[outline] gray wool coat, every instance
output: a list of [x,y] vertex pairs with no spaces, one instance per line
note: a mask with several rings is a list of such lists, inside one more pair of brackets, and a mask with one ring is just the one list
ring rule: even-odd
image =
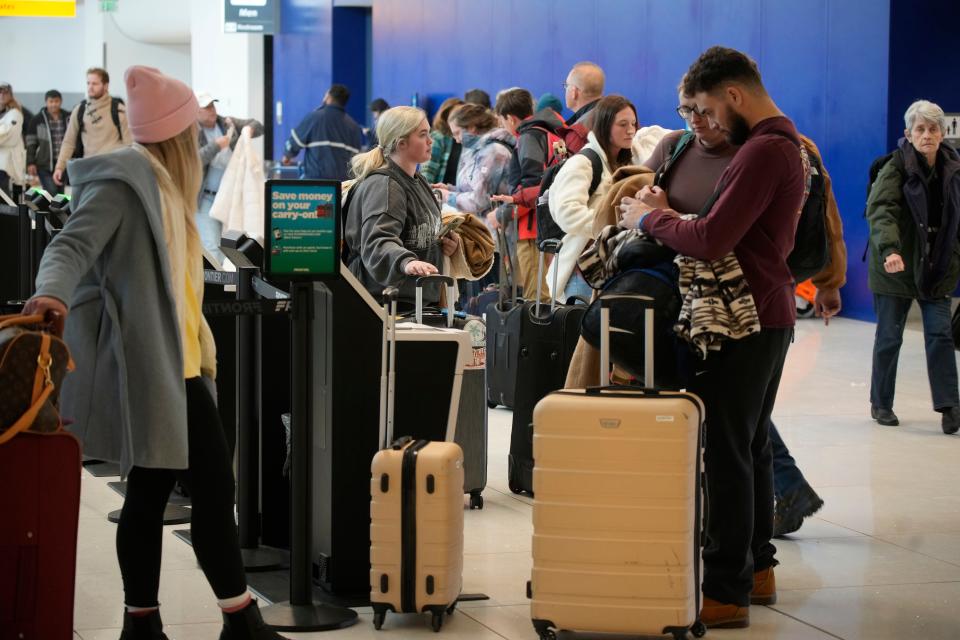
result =
[[36,278],[37,295],[53,296],[69,306],[65,336],[77,369],[66,377],[61,393],[61,415],[74,421],[70,429],[81,439],[86,456],[120,462],[124,477],[132,467],[183,469],[188,467],[187,415],[183,357],[174,294],[171,288],[159,190],[149,160],[129,146],[103,155],[69,162],[69,172],[74,191],[69,221],[46,249]]

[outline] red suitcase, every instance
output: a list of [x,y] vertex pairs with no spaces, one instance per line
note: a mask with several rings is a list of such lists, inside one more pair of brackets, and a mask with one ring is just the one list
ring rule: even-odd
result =
[[48,434],[22,432],[0,447],[0,640],[71,640],[73,636],[73,616],[81,470],[80,444],[72,434],[61,431]]

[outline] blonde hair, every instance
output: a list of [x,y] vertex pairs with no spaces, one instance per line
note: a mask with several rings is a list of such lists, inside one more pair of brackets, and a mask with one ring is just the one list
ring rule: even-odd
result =
[[379,145],[367,152],[355,155],[351,160],[351,170],[356,182],[362,181],[371,172],[385,165],[387,156],[396,151],[399,142],[412,134],[426,118],[426,113],[420,108],[409,106],[397,106],[383,112],[378,119],[376,130]]

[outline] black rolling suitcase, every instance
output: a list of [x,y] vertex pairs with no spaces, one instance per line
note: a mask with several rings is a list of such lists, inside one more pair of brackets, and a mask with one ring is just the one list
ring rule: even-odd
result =
[[[508,485],[512,492],[533,494],[533,433],[532,429],[533,411],[536,404],[550,392],[563,388],[569,364],[580,335],[580,325],[587,308],[586,304],[573,304],[557,305],[553,298],[548,311],[539,303],[541,293],[538,289],[536,300],[523,304],[520,314],[520,328],[515,397],[508,467]],[[557,254],[563,243],[558,240],[542,241],[537,282],[541,283],[545,252]],[[554,291],[557,284],[556,270],[554,276]]]
[[[485,310],[486,330],[486,357],[487,403],[490,408],[501,406],[513,409],[517,376],[517,370],[523,301],[517,296],[517,277],[511,277],[512,283],[509,288],[511,296],[508,301],[505,297],[508,288],[505,267],[505,260],[501,259],[500,283],[497,302],[488,306]],[[498,233],[498,240],[501,246],[501,256],[508,255],[508,245],[502,233]],[[514,228],[516,234],[517,220],[514,214]]]

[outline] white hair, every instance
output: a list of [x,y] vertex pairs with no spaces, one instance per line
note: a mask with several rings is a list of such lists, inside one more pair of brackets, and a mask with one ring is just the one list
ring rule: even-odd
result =
[[905,126],[908,131],[912,130],[918,118],[930,123],[936,123],[939,127],[941,131],[946,131],[946,121],[943,109],[938,105],[932,102],[925,100],[917,100],[908,107],[904,117]]

